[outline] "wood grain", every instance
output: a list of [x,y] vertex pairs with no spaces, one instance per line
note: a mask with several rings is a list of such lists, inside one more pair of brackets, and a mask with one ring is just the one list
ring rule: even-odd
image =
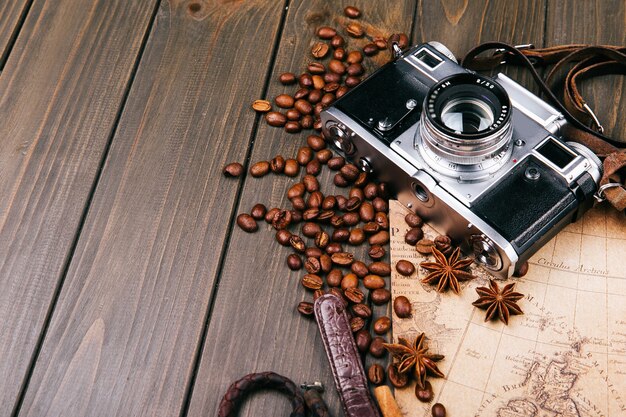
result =
[[266,71],[270,69],[272,47],[279,28],[283,3],[260,0],[243,2],[185,1],[162,1],[99,182],[24,401],[19,416],[180,416],[190,382],[208,305],[239,182],[222,176],[221,171],[226,162],[244,160],[255,117],[249,107],[252,100],[262,94]]
[[[546,41],[548,45],[575,43],[620,45],[626,45],[626,3],[622,0],[612,0],[593,2],[570,0],[566,1],[551,1],[548,8]],[[626,143],[626,77],[622,76],[602,76],[581,83],[581,94],[603,124],[608,135]]]
[[[330,406],[332,415],[341,415],[340,407],[327,360],[314,321],[301,317],[295,308],[299,301],[312,299],[311,294],[305,292],[299,281],[304,272],[292,272],[287,269],[285,260],[290,251],[274,241],[275,230],[263,222],[256,234],[248,235],[237,227],[233,228],[204,347],[188,416],[193,417],[215,415],[220,400],[230,383],[250,372],[272,370],[293,379],[296,383],[320,381],[325,385],[324,399]],[[354,4],[363,11],[362,22],[371,24],[388,35],[397,31],[410,32],[415,3],[411,1],[397,1],[392,8],[383,2],[353,1],[331,2],[317,0],[313,1],[293,2],[290,6],[267,98],[271,100],[280,93],[295,91],[294,87],[283,87],[277,81],[278,75],[286,70],[300,74],[311,59],[309,50],[317,40],[314,34],[316,28],[327,24],[338,28],[344,21],[342,10],[347,4]],[[260,179],[246,178],[237,212],[247,212],[258,201],[270,207],[291,207],[286,196],[286,190],[299,179],[273,175]],[[262,123],[257,132],[251,161],[268,160],[278,153],[290,158],[295,155],[299,147],[304,145],[308,133],[291,135]],[[275,393],[265,393],[246,402],[239,416],[289,415],[289,406],[285,398]],[[332,184],[333,172],[326,170],[318,177],[324,193],[335,194],[339,191]],[[352,47],[362,46],[366,40],[354,41],[345,36]],[[376,58],[382,62],[389,58],[386,52]],[[358,258],[367,260],[363,254],[364,247],[356,253]],[[292,230],[300,232],[299,225]],[[341,193],[348,194],[344,188]]]
[[8,56],[11,44],[18,34],[20,28],[20,24],[23,20],[31,2],[30,0],[9,0],[0,2],[0,69],[4,64]]
[[62,0],[51,2],[36,0],[32,6],[0,79],[0,226],[0,367],[0,416],[10,416],[27,376],[58,287],[61,283],[102,158],[115,124],[145,34],[154,10],[154,0],[134,2],[112,1]]

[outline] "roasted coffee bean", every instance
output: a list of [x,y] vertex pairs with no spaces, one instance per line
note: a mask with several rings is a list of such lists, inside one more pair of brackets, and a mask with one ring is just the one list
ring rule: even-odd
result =
[[359,214],[362,222],[370,222],[374,220],[375,215],[375,211],[372,205],[368,202],[365,202],[360,205],[359,210]]
[[256,100],[252,103],[252,107],[255,111],[260,112],[266,112],[270,111],[272,107],[270,102],[266,100]]
[[345,86],[340,86],[335,93],[335,94],[336,99],[338,99],[344,95],[349,91],[349,88]]
[[321,136],[317,135],[309,135],[307,138],[307,144],[311,149],[315,151],[319,151],[325,148],[326,148],[326,143],[324,139]]
[[342,61],[334,59],[333,59],[329,61],[328,65],[328,69],[334,73],[339,75],[343,75],[346,71],[346,67]]
[[382,246],[378,245],[372,245],[368,251],[368,254],[371,259],[377,260],[381,259],[385,256],[386,252],[384,248]]
[[369,367],[367,375],[368,375],[368,379],[371,383],[375,385],[379,385],[383,383],[385,375],[385,372],[383,367],[379,364],[374,364]]
[[267,209],[264,204],[258,203],[252,207],[250,214],[256,220],[260,220],[264,219]]
[[326,279],[327,281],[328,286],[333,287],[340,287],[343,276],[341,270],[337,269],[332,269],[327,275]]
[[359,228],[355,228],[350,231],[349,241],[348,239],[349,244],[356,246],[360,245],[361,244],[365,241],[366,237],[366,236],[362,229]]
[[[335,72],[326,72],[323,77],[326,84],[335,84],[340,83],[342,79],[342,75],[334,73]],[[325,86],[324,90],[334,88],[332,87],[327,87]]]
[[310,115],[304,115],[300,121],[301,127],[304,129],[311,129],[313,126],[314,120],[312,116]]
[[346,290],[350,288],[357,288],[359,283],[358,277],[354,274],[350,273],[345,275],[342,279],[341,284],[341,289],[345,291]]
[[314,315],[314,307],[313,303],[303,301],[298,304],[297,309],[297,310],[300,314],[304,316],[309,317]]
[[388,217],[385,213],[381,212],[377,212],[374,221],[383,229],[387,229],[389,228],[389,224]]
[[301,114],[306,115],[310,114],[313,110],[312,104],[303,99],[298,99],[300,100],[296,100],[294,104],[294,108],[300,112]]
[[296,157],[296,161],[302,166],[306,165],[307,163],[311,161],[313,157],[313,153],[312,149],[307,146],[303,147],[301,147],[298,151]]
[[434,242],[431,240],[424,238],[417,242],[416,246],[415,246],[418,253],[425,255],[430,255],[432,252],[432,247],[434,246]]
[[529,267],[529,265],[527,261],[525,261],[525,262],[515,269],[515,271],[513,275],[515,277],[522,277],[526,275],[528,271]]
[[391,321],[389,317],[385,316],[383,316],[376,320],[373,325],[373,329],[376,334],[382,335],[386,333],[390,330],[391,326]]
[[348,197],[349,198],[357,197],[358,199],[362,201],[364,200],[364,196],[363,192],[360,188],[356,187],[352,187],[349,192]]
[[355,304],[362,303],[364,299],[364,295],[362,291],[360,289],[356,288],[349,288],[345,290],[344,291],[344,295],[346,299]]
[[[293,109],[290,109],[285,112],[286,116],[289,121],[295,121],[300,120],[301,116],[301,115],[297,110]],[[285,127],[286,129],[287,127],[287,123]]]
[[422,388],[418,382],[415,387],[415,395],[418,400],[425,403],[431,402],[434,397],[434,395],[431,383],[429,381],[425,381],[424,385]]
[[312,175],[308,174],[303,177],[302,181],[304,185],[307,192],[312,193],[312,192],[319,191],[320,186],[318,180]]
[[302,215],[304,221],[310,221],[316,219],[319,215],[320,210],[317,208],[311,208],[305,210]]
[[337,173],[333,178],[333,183],[338,187],[346,187],[350,184],[349,183],[341,174]]
[[[322,97],[321,104],[324,106],[330,106],[335,100],[335,96],[332,92],[328,92]],[[328,84],[327,87],[332,88],[329,86],[335,86],[338,84]]]
[[417,244],[417,242],[423,238],[424,234],[421,228],[417,227],[415,227],[408,230],[405,235],[405,242],[410,245],[413,246]]
[[321,232],[321,228],[317,223],[309,222],[305,222],[302,226],[301,230],[303,235],[307,237],[312,238],[316,236],[316,234]]
[[320,289],[323,285],[323,281],[321,277],[317,275],[313,274],[307,274],[302,278],[301,283],[306,289],[312,290],[316,290]]
[[368,174],[364,172],[360,172],[359,176],[357,178],[354,182],[354,186],[360,188],[366,185],[368,179],[367,175]]
[[343,293],[340,289],[336,287],[333,287],[329,289],[328,293],[331,294],[335,295],[338,298],[346,305],[348,304],[348,301],[343,294]]
[[287,266],[292,270],[300,270],[302,267],[302,261],[299,255],[295,254],[290,254],[287,258]]
[[386,40],[380,37],[376,37],[373,39],[373,43],[377,46],[379,50],[383,50],[387,49],[387,44]]
[[288,227],[292,220],[292,213],[288,210],[278,210],[275,214],[272,220],[272,225],[275,229],[279,230],[280,229],[284,229]]
[[295,197],[291,199],[290,199],[292,206],[294,210],[302,211],[306,209],[306,203],[302,197]]
[[332,216],[333,218],[335,214],[334,211],[330,210],[324,210],[322,211],[321,211],[319,216],[318,217],[318,221],[322,222],[326,222],[332,219]]
[[377,233],[380,229],[380,226],[375,222],[371,221],[364,224],[363,229],[366,234],[373,234]]
[[370,307],[365,304],[359,303],[361,304],[356,304],[352,306],[352,311],[354,315],[360,317],[364,319],[367,319],[372,316],[372,311]]
[[360,206],[361,204],[361,200],[360,198],[355,196],[348,199],[346,203],[346,210],[350,212],[356,211]]
[[322,122],[320,118],[318,116],[313,124],[313,129],[317,131],[318,132],[322,132]]
[[312,76],[309,74],[304,73],[299,76],[298,81],[300,87],[303,88],[309,88],[313,87],[313,83]]
[[352,263],[351,267],[351,271],[355,274],[360,278],[364,278],[369,272],[369,271],[366,264],[360,261],[356,261]]
[[287,159],[285,162],[284,170],[284,174],[290,177],[294,177],[298,175],[300,168],[299,164],[298,163],[295,159]]
[[373,274],[381,276],[389,276],[391,273],[391,268],[389,264],[385,262],[379,261],[371,263],[368,267],[369,271]]
[[382,230],[377,233],[369,237],[368,241],[370,245],[383,245],[389,242],[389,234],[386,230]]
[[353,261],[355,256],[351,253],[345,252],[337,252],[339,253],[334,253],[331,257],[333,263],[344,266],[350,265]]
[[387,342],[386,341],[385,339],[379,336],[373,338],[370,344],[369,348],[369,352],[372,356],[376,358],[380,358],[384,357],[387,351],[386,350],[383,346],[383,344]]
[[276,96],[274,100],[277,106],[283,108],[289,108],[293,107],[294,103],[294,98],[287,94],[281,94],[277,96]]
[[346,31],[351,37],[358,38],[362,37],[365,33],[362,26],[356,22],[354,23],[347,24]]
[[313,300],[315,301],[319,298],[325,294],[325,291],[321,289],[317,290],[315,290],[313,294]]
[[409,381],[408,379],[408,375],[404,373],[404,374],[400,373],[397,368],[397,365],[392,363],[388,366],[387,371],[387,376],[392,385],[397,388],[403,388],[408,385]]
[[347,229],[342,228],[338,228],[333,231],[332,235],[331,240],[335,242],[344,242],[348,240],[350,235],[350,231]]
[[244,170],[243,165],[237,162],[233,162],[228,164],[224,167],[222,172],[225,177],[238,177],[243,174]]
[[306,189],[304,184],[302,182],[298,182],[290,187],[287,193],[287,196],[290,200],[297,197],[302,197],[305,193]]
[[356,345],[359,352],[363,353],[367,352],[371,344],[372,338],[368,330],[364,329],[358,331],[354,336]]
[[277,231],[275,236],[276,240],[280,245],[285,246],[289,246],[289,240],[291,236],[290,232],[284,229],[282,229]]
[[246,213],[242,213],[237,216],[237,223],[240,228],[244,231],[250,233],[254,232],[258,230],[258,226],[256,220],[250,215]]
[[310,208],[318,208],[320,207],[324,197],[321,192],[317,191],[313,191],[309,196],[307,200],[307,206]]
[[278,174],[283,173],[285,166],[285,158],[280,155],[276,155],[270,162],[270,168],[272,172]]
[[315,105],[313,112],[316,117],[319,118],[321,113],[325,108],[325,106],[320,102]]
[[364,287],[370,290],[380,289],[385,287],[385,283],[384,279],[377,275],[371,274],[370,275],[366,275],[363,279],[363,283]]
[[396,264],[396,271],[400,274],[404,276],[409,276],[415,272],[415,267],[412,262],[411,262],[407,260],[399,260]]
[[313,46],[311,50],[311,52],[312,56],[318,59],[320,59],[324,58],[327,54],[330,48],[329,48],[328,44],[321,42],[316,42]]
[[378,54],[379,50],[378,46],[376,44],[372,43],[367,43],[363,48],[363,53],[367,56],[373,56],[377,54]]
[[337,34],[336,30],[330,27],[326,26],[322,26],[317,29],[316,33],[319,38],[324,39],[330,39]]
[[437,403],[432,406],[431,411],[433,417],[446,417],[446,410],[444,406],[440,403]]
[[303,253],[305,252],[306,246],[302,238],[296,235],[292,235],[289,242],[292,248],[298,252]]
[[265,221],[270,224],[272,223],[275,216],[280,210],[279,208],[273,208],[269,210],[268,211],[265,216]]
[[261,177],[265,175],[269,172],[270,167],[269,162],[265,161],[259,161],[252,165],[249,170],[250,174],[254,177]]
[[445,235],[438,235],[434,240],[434,246],[441,252],[445,255],[447,256],[452,253],[453,249],[451,239],[449,236]]
[[363,56],[361,52],[359,51],[352,51],[350,52],[349,52],[347,57],[346,60],[349,65],[357,63],[361,63],[363,60]]
[[346,71],[349,76],[358,76],[362,75],[364,71],[362,65],[359,63],[354,63],[356,64],[351,64],[347,67]]
[[376,197],[372,202],[372,204],[374,208],[377,212],[382,212],[386,213],[388,210],[388,205],[386,201],[379,197]]
[[325,82],[322,76],[318,75],[320,70],[326,71],[325,70],[322,65],[321,69],[318,65],[317,68],[313,70],[318,72],[318,74],[312,76],[313,84],[314,89],[318,90],[322,90],[325,86]]
[[321,101],[321,100],[323,93],[321,90],[319,90],[315,89],[317,90],[312,90],[309,95],[308,99],[307,99],[310,104],[316,104]]
[[394,300],[393,304],[393,308],[396,315],[400,318],[406,318],[411,317],[412,311],[412,307],[410,302],[406,296],[397,296]]
[[[338,89],[340,85],[336,82],[332,82],[327,84],[323,87],[324,92],[327,93],[332,93]],[[327,99],[325,101],[323,96],[322,99],[321,103],[326,106],[327,106],[334,101],[334,95],[331,94],[331,95],[327,97],[331,97],[331,99],[325,98]]]
[[391,295],[391,294],[388,289],[382,288],[381,289],[377,289],[372,291],[370,294],[370,298],[373,304],[377,305],[381,305],[385,304],[390,301]]
[[378,196],[384,199],[388,199],[389,197],[389,187],[386,183],[382,182],[378,184]]
[[389,39],[388,42],[390,48],[393,43],[397,43],[400,48],[403,49],[407,47],[409,42],[408,40],[408,36],[407,35],[403,33],[398,33],[400,34],[392,34]]
[[308,88],[301,88],[297,90],[293,97],[294,97],[295,100],[307,98],[306,97],[309,95],[310,91]]
[[365,321],[362,318],[358,317],[354,317],[350,319],[350,326],[353,333],[355,333],[363,329],[365,325]]
[[347,17],[355,19],[361,16],[361,12],[357,7],[353,6],[346,6],[344,9],[344,13]]
[[376,184],[374,183],[369,183],[363,188],[364,195],[367,200],[372,200],[377,197],[377,192],[378,188]]
[[284,85],[290,85],[295,83],[296,81],[296,75],[290,72],[286,72],[279,75],[279,81]]
[[353,212],[350,212],[346,213],[342,216],[344,224],[347,226],[353,226],[359,223],[360,219],[358,213]]
[[341,195],[337,195],[336,197],[337,203],[337,208],[338,206],[339,210],[344,211],[346,207],[347,202],[347,198],[345,196]]
[[307,271],[311,274],[318,274],[321,269],[320,260],[314,257],[308,257],[304,263],[304,266]]
[[343,252],[343,248],[341,244],[336,242],[331,242],[333,243],[329,243],[325,250],[327,254],[328,254],[332,256],[333,254]]
[[285,124],[284,128],[287,133],[296,133],[301,132],[302,128],[299,122],[295,121],[289,121]]
[[322,202],[322,204],[321,208],[325,210],[331,210],[335,208],[337,202],[335,197],[331,195],[332,196],[326,196]]
[[330,242],[330,238],[327,232],[323,231],[319,231],[321,232],[316,233],[314,242],[317,247],[322,249],[326,247]]
[[421,227],[423,223],[423,221],[420,216],[412,212],[409,212],[405,217],[405,222],[412,228]]
[[336,35],[331,39],[330,44],[331,46],[336,49],[341,47],[344,46],[345,42],[345,39],[340,35]]
[[327,273],[331,271],[332,265],[332,261],[330,256],[326,254],[321,254],[319,258],[320,260],[320,264],[321,270],[325,273]]
[[343,226],[344,224],[344,222],[343,217],[335,214],[330,219],[330,224],[335,228],[339,228]]
[[266,113],[265,118],[266,122],[271,126],[276,127],[283,127],[287,122],[287,117],[283,114],[279,112],[273,111],[269,111],[271,112]]
[[[358,168],[355,165],[351,164],[346,164],[340,168],[340,173],[345,179],[349,181],[353,181],[356,180],[360,172]],[[383,210],[378,210],[381,211]]]
[[319,248],[315,247],[307,247],[305,251],[305,255],[307,258],[310,257],[320,258],[323,253]]
[[327,162],[328,167],[332,170],[340,170],[345,164],[345,160],[343,157],[339,156],[335,156],[335,157],[330,158]]
[[302,212],[298,210],[291,210],[292,218],[292,223],[295,224],[300,222],[301,220],[302,222]]
[[340,47],[338,48],[336,48],[333,53],[333,58],[337,60],[342,61],[345,59],[347,54],[344,48]]

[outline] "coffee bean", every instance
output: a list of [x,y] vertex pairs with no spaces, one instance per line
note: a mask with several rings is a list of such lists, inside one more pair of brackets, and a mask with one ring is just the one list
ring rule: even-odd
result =
[[339,210],[344,211],[346,207],[347,199],[345,196],[341,195],[336,195],[337,204],[337,208],[338,206]]
[[344,95],[349,91],[349,88],[345,86],[340,86],[335,93],[336,99],[338,99]]
[[364,319],[367,319],[372,316],[372,311],[370,307],[365,304],[359,303],[361,304],[356,304],[352,306],[352,311],[354,315],[360,317]]
[[529,265],[527,261],[526,261],[518,267],[516,267],[515,271],[513,275],[513,276],[518,277],[522,277],[526,275],[528,271],[529,267]]
[[352,263],[351,267],[351,271],[355,274],[360,278],[364,278],[369,272],[368,268],[367,268],[366,264],[360,261],[356,261]]
[[389,228],[389,224],[388,217],[385,213],[381,212],[377,212],[374,221],[383,229],[387,229]]
[[298,163],[295,159],[288,159],[285,161],[284,174],[290,177],[294,177],[298,175],[300,169],[300,165]]
[[340,47],[339,46],[333,53],[333,58],[337,60],[342,61],[345,59],[347,54],[344,48]]
[[273,111],[269,111],[271,112],[266,113],[265,118],[266,122],[271,126],[276,127],[283,127],[287,122],[287,117],[283,114],[279,112]]
[[372,204],[374,208],[377,212],[382,212],[386,213],[388,210],[388,206],[386,201],[379,197],[376,197],[372,202]]
[[396,264],[396,271],[400,274],[404,276],[409,276],[415,272],[415,267],[412,262],[411,262],[407,260],[399,260]]
[[306,203],[302,197],[295,197],[291,199],[290,199],[292,206],[294,210],[302,211],[306,209]]
[[359,352],[363,353],[367,352],[370,347],[371,342],[372,338],[368,330],[364,329],[358,331],[354,336],[356,345]]
[[272,225],[275,229],[279,230],[280,229],[284,229],[288,227],[292,220],[292,213],[288,210],[278,210],[275,214],[272,220]]
[[303,253],[305,252],[306,246],[302,238],[296,235],[292,235],[289,242],[292,248],[298,252]]
[[386,353],[387,352],[383,345],[386,341],[385,339],[379,336],[373,338],[370,344],[369,348],[369,352],[373,357],[378,358],[382,358]]
[[313,110],[313,114],[318,118],[320,117],[321,112],[325,109],[324,105],[320,102],[315,105]]
[[255,219],[250,215],[246,213],[242,213],[237,216],[237,223],[240,228],[244,231],[250,233],[254,232],[258,230],[258,226]]
[[[315,177],[315,176],[308,174],[303,177],[302,181],[304,185],[307,192],[311,193],[317,191],[319,191],[320,185],[318,181]],[[311,149],[309,148],[305,148],[309,150]]]
[[384,279],[377,275],[369,274],[371,275],[366,275],[363,279],[363,283],[364,287],[370,290],[380,289],[385,287],[385,283]]
[[366,185],[368,179],[367,175],[368,174],[364,172],[360,172],[359,176],[357,178],[354,182],[354,186],[360,188]]
[[413,246],[417,244],[418,241],[422,239],[424,235],[422,229],[418,227],[414,227],[407,231],[405,235],[405,242],[408,244]]
[[354,63],[356,64],[351,64],[347,67],[346,71],[349,76],[359,76],[363,74],[363,68],[361,64],[359,63]]
[[444,406],[440,403],[437,403],[432,406],[431,411],[433,417],[446,417],[446,410]]
[[356,180],[360,172],[358,168],[355,165],[351,164],[346,164],[340,168],[340,173],[345,179],[349,181],[353,181]]
[[350,319],[350,326],[353,333],[355,333],[363,329],[365,325],[365,321],[362,318],[358,317],[354,317]]
[[290,232],[284,229],[282,229],[277,231],[275,236],[276,240],[280,245],[285,246],[289,246],[289,240],[291,236]]
[[[289,121],[295,121],[300,120],[301,116],[301,115],[297,110],[293,109],[290,109],[285,112],[286,116]],[[287,128],[287,126],[284,127]]]
[[366,234],[374,234],[376,233],[380,230],[380,226],[376,223],[372,221],[371,222],[367,222],[363,227],[363,229]]
[[307,145],[312,149],[315,151],[319,151],[325,148],[326,148],[326,143],[324,139],[320,136],[316,135],[309,135],[307,138]]
[[369,257],[372,259],[376,260],[381,259],[385,256],[386,252],[384,248],[382,246],[378,245],[375,245],[371,246],[368,252]]
[[274,100],[277,106],[281,107],[282,108],[289,108],[293,107],[294,103],[294,98],[287,94],[281,94],[277,96],[276,96]]
[[424,255],[430,255],[432,252],[432,247],[434,246],[434,242],[431,240],[424,238],[417,242],[416,247],[417,252]]
[[301,88],[297,90],[293,97],[294,97],[295,100],[307,98],[306,97],[309,95],[310,91],[308,88]]
[[333,295],[343,302],[343,304],[347,306],[348,304],[348,302],[343,293],[340,289],[336,287],[333,287],[329,289],[328,293]]
[[393,305],[394,311],[396,315],[400,318],[406,318],[411,317],[412,311],[412,307],[410,302],[406,296],[397,296],[394,300]]
[[295,109],[299,111],[301,114],[306,115],[310,114],[313,110],[313,108],[311,104],[307,101],[303,99],[300,99],[295,101],[294,105]]
[[330,238],[327,232],[323,231],[319,231],[315,236],[315,245],[320,248],[322,249],[326,247],[329,243],[330,242]]
[[265,175],[269,172],[270,166],[269,162],[265,161],[259,161],[251,166],[249,171],[252,176],[255,177],[261,177]]
[[302,278],[301,283],[306,289],[311,290],[316,290],[321,288],[323,284],[323,281],[321,277],[317,275],[313,274],[307,274]]
[[361,204],[361,200],[360,198],[355,196],[348,199],[346,203],[346,210],[350,212],[356,211],[360,206]]
[[226,165],[223,169],[223,175],[226,177],[238,177],[243,174],[244,170],[243,165],[237,162],[233,162]]
[[324,58],[327,54],[329,50],[329,48],[328,44],[322,42],[318,42],[313,45],[311,52],[312,56],[318,59],[320,59]]
[[[330,210],[324,210],[322,211],[321,211],[319,216],[318,217],[318,221],[322,222],[326,222],[331,220],[335,215],[334,211]],[[322,202],[324,201],[323,199]]]
[[361,52],[359,51],[352,51],[350,52],[349,52],[347,57],[346,60],[349,65],[357,63],[361,63],[363,60],[363,56]]
[[323,197],[322,193],[318,191],[313,191],[309,196],[307,200],[307,206],[310,208],[318,208],[320,207],[324,197]]
[[343,278],[343,275],[340,269],[333,269],[327,274],[326,278],[328,286],[333,287],[339,287]]
[[266,112],[270,111],[272,107],[270,102],[266,100],[256,100],[252,103],[252,107],[255,111],[260,112]]
[[387,376],[392,385],[397,388],[402,388],[408,385],[409,380],[407,374],[401,374],[397,368],[397,364],[391,364],[387,367]]
[[303,129],[298,121],[289,121],[285,124],[284,128],[287,133],[297,133],[299,132]]
[[317,131],[318,132],[322,132],[322,122],[318,115],[318,117],[315,121],[313,125],[313,129]]
[[377,46],[379,50],[383,50],[387,49],[387,43],[385,39],[380,37],[376,37],[373,39],[373,43]]
[[371,263],[368,267],[369,271],[373,274],[375,274],[381,276],[389,276],[391,273],[391,268],[389,264],[385,262],[378,261]]
[[360,289],[356,288],[346,288],[348,289],[344,290],[344,295],[346,299],[355,304],[362,303],[364,299],[364,295],[362,291]]
[[421,227],[423,223],[423,221],[420,216],[412,212],[409,212],[405,217],[405,222],[412,228]]
[[431,383],[429,381],[425,381],[424,385],[422,388],[418,382],[415,387],[415,395],[419,401],[426,403],[431,402],[434,397],[434,395]]
[[272,208],[266,213],[265,218],[266,223],[271,224],[275,216],[280,210],[279,208]]
[[322,202],[322,209],[327,210],[331,210],[335,207],[337,202],[335,197],[331,195],[332,196],[326,196]]
[[355,19],[361,16],[361,12],[357,7],[353,6],[346,6],[344,9],[344,13],[347,17]]
[[384,380],[384,368],[379,364],[374,364],[369,367],[367,375],[368,375],[368,379],[372,384],[377,385],[381,385]]
[[374,220],[375,212],[375,211],[372,205],[368,202],[363,202],[365,203],[362,203],[359,209],[359,214],[362,222],[370,222]]
[[376,44],[372,43],[367,43],[363,48],[363,53],[367,56],[373,56],[379,53],[379,49]]
[[453,250],[452,242],[450,237],[445,235],[438,235],[434,240],[434,246],[445,255],[448,256]]
[[351,37],[358,38],[362,37],[365,33],[362,26],[356,22],[354,23],[347,24],[346,31]]
[[303,301],[298,304],[297,309],[297,310],[301,315],[309,317],[314,315],[314,307],[313,303]]
[[319,216],[319,212],[320,212],[319,208],[309,208],[311,209],[306,209],[303,213],[303,219],[306,221],[314,220],[315,219]]
[[298,81],[300,87],[303,88],[311,88],[313,85],[312,75],[304,73],[299,76]]
[[331,39],[330,44],[334,49],[344,46],[345,43],[345,39],[340,35],[336,35]]
[[315,290],[313,294],[313,300],[315,301],[319,298],[325,294],[325,291],[321,289],[317,289],[319,290]]
[[296,81],[296,75],[290,72],[286,72],[279,75],[279,81],[284,85],[290,85],[295,83]]
[[298,182],[290,187],[287,193],[287,196],[290,200],[297,197],[302,197],[305,193],[306,189],[304,184],[300,182]]
[[351,264],[352,263],[354,259],[354,255],[351,253],[343,252],[340,252],[332,254],[331,258],[333,262],[334,263],[338,265],[346,266]]
[[287,258],[287,266],[292,270],[298,270],[302,268],[302,261],[299,255],[295,254],[290,254]]
[[343,216],[338,215],[334,214],[330,219],[330,224],[335,228],[339,228],[343,226],[344,224]]
[[350,231],[347,229],[341,228],[337,228],[339,229],[334,230],[332,234],[331,240],[335,242],[343,242],[347,241],[350,235]]
[[338,187],[346,187],[350,184],[349,183],[341,174],[337,173],[334,177],[333,179],[333,183]]
[[343,250],[343,248],[341,244],[336,242],[331,242],[333,243],[329,243],[325,250],[326,252],[327,253],[332,256],[333,254],[342,252]]
[[[335,96],[333,93],[329,92],[322,97],[321,104],[324,106],[330,106],[335,100]],[[325,88],[325,90],[327,86],[330,91],[331,87],[332,86],[338,86],[338,84],[331,83],[333,84],[327,84]]]
[[376,320],[373,325],[373,329],[376,334],[382,335],[386,333],[390,330],[391,326],[391,321],[389,317],[385,316],[383,316]]
[[323,254],[322,250],[316,247],[307,247],[304,253],[306,258],[311,257],[319,259]]
[[270,162],[270,168],[273,173],[279,174],[283,172],[285,167],[285,162],[284,158],[280,155],[276,155]]
[[342,216],[344,224],[347,226],[353,226],[359,223],[360,219],[358,213],[354,212],[350,212],[346,213]]
[[[342,79],[342,75],[334,73],[335,72],[326,72],[323,77],[326,84],[328,85],[332,84],[336,84],[340,83]],[[331,89],[335,87],[330,87],[324,86],[325,91],[333,90]]]
[[302,212],[298,210],[291,210],[292,218],[292,223],[299,223],[301,220],[302,222]]
[[326,254],[323,254],[319,257],[320,261],[320,265],[321,269],[324,273],[328,273],[331,271],[332,265],[332,261],[330,256]]
[[345,160],[343,157],[339,156],[335,156],[335,157],[330,158],[327,162],[328,167],[332,170],[336,171],[341,169],[345,164]]
[[363,188],[364,195],[367,200],[372,200],[377,197],[377,192],[378,188],[376,184],[374,183],[369,183]]
[[349,192],[348,197],[349,198],[356,197],[360,199],[362,202],[364,199],[364,197],[363,190],[357,187],[352,187]]
[[377,289],[372,291],[370,294],[370,298],[373,304],[377,305],[381,305],[385,304],[389,301],[391,297],[391,293],[387,289],[383,288],[379,289]]
[[302,128],[305,129],[311,129],[313,126],[314,121],[312,116],[310,115],[307,115],[303,116],[300,122]]
[[307,237],[312,238],[316,236],[317,234],[321,232],[321,228],[318,224],[311,222],[307,222],[302,225],[302,226],[301,230],[303,235]]
[[369,237],[368,241],[370,245],[383,245],[389,242],[389,234],[386,230],[382,230],[377,233]]
[[337,34],[336,30],[332,28],[327,26],[322,26],[324,27],[319,27],[316,32],[317,36],[322,39],[330,39]]
[[408,45],[408,37],[407,35],[403,33],[398,33],[400,34],[395,34],[391,35],[389,39],[388,44],[391,48],[392,43],[397,43],[398,45],[401,49],[405,49]]
[[308,257],[304,263],[304,266],[307,271],[311,274],[318,274],[321,269],[320,260],[314,257]]
[[264,219],[264,217],[267,211],[267,209],[264,204],[258,203],[252,207],[250,214],[256,220],[260,220]]
[[334,73],[339,75],[343,75],[346,71],[346,67],[342,61],[334,59],[333,59],[329,61],[328,65],[328,69]]
[[319,71],[326,71],[323,67],[323,65],[320,69],[320,66],[318,66],[323,64],[318,64],[317,68],[313,68],[317,73],[317,74],[312,76],[313,84],[314,89],[318,90],[322,90],[325,86],[325,82],[323,77],[318,74],[322,73],[322,72]]

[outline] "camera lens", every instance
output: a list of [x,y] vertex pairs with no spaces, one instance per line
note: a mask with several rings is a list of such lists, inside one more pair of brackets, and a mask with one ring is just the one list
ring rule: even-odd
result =
[[479,99],[473,98],[458,98],[449,101],[442,109],[440,117],[444,125],[454,131],[466,134],[471,134],[486,130],[490,126],[494,123],[494,113],[490,106],[485,102]]

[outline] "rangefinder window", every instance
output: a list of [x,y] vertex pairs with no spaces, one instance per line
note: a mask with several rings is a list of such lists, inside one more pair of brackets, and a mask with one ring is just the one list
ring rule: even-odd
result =
[[549,161],[561,169],[563,169],[571,162],[575,159],[576,155],[557,144],[554,140],[550,138],[537,148],[537,151]]
[[420,61],[427,67],[431,69],[435,69],[438,65],[442,63],[443,61],[425,48],[420,50],[415,54],[416,58]]

